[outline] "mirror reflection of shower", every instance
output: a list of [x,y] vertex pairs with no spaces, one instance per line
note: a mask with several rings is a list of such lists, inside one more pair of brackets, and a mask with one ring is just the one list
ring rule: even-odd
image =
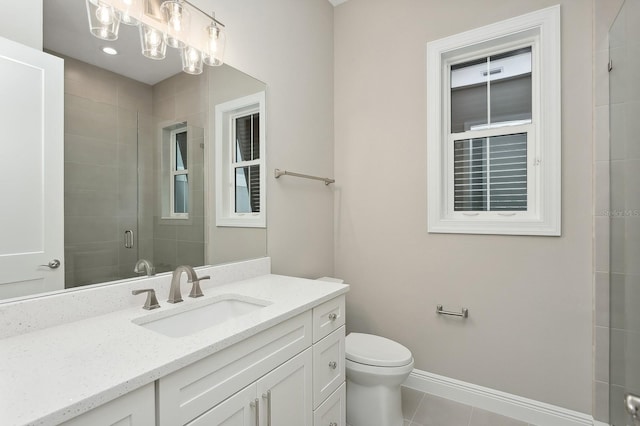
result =
[[[199,266],[205,264],[204,205],[204,129],[191,123],[203,121],[207,92],[199,89],[206,85],[206,76],[185,78],[176,75],[153,86],[138,82],[65,56],[65,228],[66,288],[139,276],[134,270],[139,259],[148,260],[158,273],[172,270],[180,264]],[[174,90],[179,83],[181,91]]]

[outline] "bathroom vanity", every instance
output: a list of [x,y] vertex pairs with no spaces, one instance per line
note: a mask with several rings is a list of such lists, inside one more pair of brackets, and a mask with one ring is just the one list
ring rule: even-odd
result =
[[[0,340],[0,417],[3,425],[37,424],[42,425],[151,425],[334,426],[345,426],[345,376],[344,361],[346,285],[267,274],[222,285],[202,286],[206,296],[173,305],[166,303],[166,283],[159,285],[158,297],[162,308],[151,311],[142,310],[143,298],[133,296],[136,306],[7,338]],[[179,336],[172,336],[163,325],[156,330],[148,324],[168,322],[198,309],[228,300],[256,304],[256,308],[210,325],[186,330]],[[132,285],[139,289],[150,283],[142,280]]]

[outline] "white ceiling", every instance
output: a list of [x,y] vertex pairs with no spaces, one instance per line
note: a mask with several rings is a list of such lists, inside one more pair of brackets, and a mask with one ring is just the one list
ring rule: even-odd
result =
[[329,1],[334,7],[346,2],[348,0],[329,0]]
[[[104,41],[95,37],[90,33],[89,28],[85,0],[45,0],[44,4],[43,41],[44,48],[94,65],[147,84],[153,85],[181,71],[181,60],[177,49],[167,48],[167,57],[163,60],[159,61],[146,58],[141,53],[139,34],[138,28],[124,25],[120,26],[118,41],[110,42]],[[100,49],[105,46],[112,46],[120,53],[115,56],[105,55]]]

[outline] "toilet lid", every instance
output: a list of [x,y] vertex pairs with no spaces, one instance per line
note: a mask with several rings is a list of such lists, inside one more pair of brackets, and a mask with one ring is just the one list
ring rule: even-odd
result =
[[360,333],[351,333],[346,337],[345,350],[347,359],[358,363],[375,366],[390,367],[404,366],[410,363],[412,359],[412,354],[406,347],[392,340],[379,336]]

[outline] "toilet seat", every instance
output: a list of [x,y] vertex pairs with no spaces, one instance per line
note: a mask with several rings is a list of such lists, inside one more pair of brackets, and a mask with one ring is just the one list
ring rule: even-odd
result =
[[379,336],[361,333],[350,333],[346,338],[345,347],[346,359],[357,363],[379,367],[396,367],[405,366],[413,362],[413,358],[411,352],[404,346],[392,340]]

